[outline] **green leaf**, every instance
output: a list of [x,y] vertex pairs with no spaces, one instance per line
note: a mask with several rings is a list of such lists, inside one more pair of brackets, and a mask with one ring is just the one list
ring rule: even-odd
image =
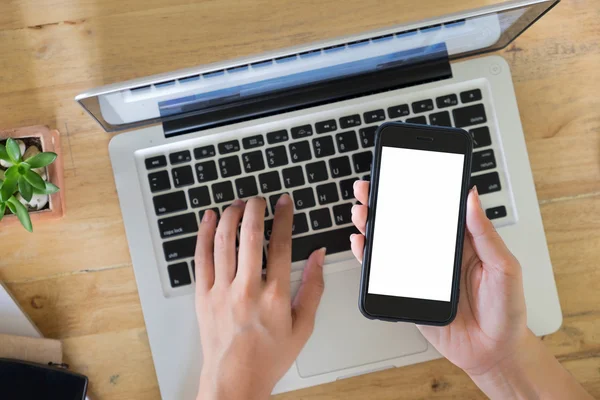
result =
[[23,176],[21,176],[18,181],[18,185],[19,191],[23,198],[28,202],[30,202],[32,198],[33,194],[33,189],[32,185],[27,182]]
[[0,159],[1,159],[8,162],[12,162],[9,157],[5,146],[6,145],[0,144]]
[[33,232],[31,220],[27,208],[18,201],[15,197],[11,197],[8,201],[8,205],[12,212],[16,214],[19,220],[23,226],[27,231]]
[[15,177],[13,178],[18,178],[19,174],[19,166],[15,165],[13,165],[5,171],[5,177],[8,178]]
[[18,163],[21,159],[21,155],[19,145],[16,141],[11,138],[8,138],[6,144],[6,148],[8,155],[13,163]]
[[41,168],[49,165],[55,161],[57,157],[57,154],[52,152],[43,152],[36,155],[25,160],[32,168]]
[[5,202],[9,200],[14,193],[17,187],[18,179],[15,177],[7,177],[7,178],[2,185],[0,189],[0,201],[1,201]]
[[45,182],[45,189],[41,190],[34,187],[33,189],[33,193],[36,194],[43,194],[50,195],[56,193],[60,190],[57,186],[49,182]]
[[0,222],[4,216],[6,207],[6,203],[2,202],[0,204]]
[[34,187],[38,189],[43,190],[45,189],[45,181],[36,173],[30,170],[24,174],[24,178]]

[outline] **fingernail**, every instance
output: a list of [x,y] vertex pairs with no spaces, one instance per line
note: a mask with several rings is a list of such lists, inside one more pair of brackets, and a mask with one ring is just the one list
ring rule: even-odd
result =
[[323,247],[318,250],[317,251],[317,264],[322,267],[324,264],[326,253],[326,247]]
[[480,207],[482,207],[482,205],[480,197],[478,191],[476,184],[473,188],[473,191],[476,199]]
[[231,206],[240,207],[244,205],[245,204],[243,200],[239,199],[236,199],[231,205]]
[[358,206],[359,205],[353,205],[351,209],[351,214],[354,214],[355,210]]
[[209,222],[213,217],[214,212],[211,210],[206,210],[204,213],[202,220],[202,222]]
[[279,198],[276,204],[276,208],[283,206],[285,206],[291,203],[291,200],[289,195],[284,193]]

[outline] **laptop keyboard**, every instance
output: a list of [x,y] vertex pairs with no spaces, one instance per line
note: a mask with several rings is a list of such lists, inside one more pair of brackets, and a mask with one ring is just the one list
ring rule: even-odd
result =
[[[350,250],[349,235],[357,232],[351,221],[351,208],[355,201],[353,194],[353,182],[358,179],[369,179],[375,132],[380,122],[397,121],[464,128],[470,132],[474,141],[471,184],[476,185],[481,196],[500,191],[502,187],[491,137],[480,88],[421,100],[342,116],[334,119],[321,120],[273,131],[145,158],[148,181],[162,245],[162,252],[166,261],[170,287],[175,288],[193,283],[193,261],[198,223],[207,209],[213,209],[219,216],[235,199],[262,196],[268,200],[265,214],[265,254],[270,236],[275,203],[282,193],[290,193],[295,205],[292,246],[292,262],[306,260],[313,250],[325,246],[329,255]],[[494,219],[507,217],[507,204],[502,204],[486,210],[488,217]]]

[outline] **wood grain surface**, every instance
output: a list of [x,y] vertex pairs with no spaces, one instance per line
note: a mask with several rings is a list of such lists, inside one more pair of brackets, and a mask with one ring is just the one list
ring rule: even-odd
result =
[[[107,151],[110,138],[74,102],[72,97],[86,89],[108,83],[362,31],[500,2],[496,0],[345,1],[289,0],[51,0],[5,0],[0,2],[0,128],[42,124],[62,130],[67,215],[61,222],[35,226],[35,234],[0,227],[0,276],[46,337],[63,340],[66,360],[75,370],[90,376],[91,390],[96,399],[160,399]],[[502,52],[511,68],[564,316],[563,328],[543,340],[564,365],[596,398],[600,396],[600,94],[600,3],[596,0],[564,1]],[[346,399],[485,398],[462,372],[444,359],[376,373],[276,396],[280,399]]]

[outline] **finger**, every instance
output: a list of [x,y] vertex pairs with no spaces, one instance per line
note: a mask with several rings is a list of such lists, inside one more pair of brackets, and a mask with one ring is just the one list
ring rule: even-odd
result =
[[215,274],[215,284],[221,282],[221,283],[230,284],[234,278],[236,273],[236,238],[238,225],[243,214],[245,204],[242,200],[237,200],[224,211],[217,227],[215,238],[214,252]]
[[214,242],[217,218],[213,210],[206,210],[199,227],[194,260],[195,258],[196,289],[197,293],[202,293],[209,290],[213,287],[215,277],[213,253],[214,251]]
[[510,274],[519,272],[520,267],[516,259],[508,249],[500,236],[495,229],[492,223],[487,217],[481,206],[478,193],[475,186],[469,194],[467,205],[467,229],[471,238],[473,249],[482,262],[484,267],[489,267],[497,269],[502,272]]
[[354,205],[351,210],[352,217],[352,221],[359,231],[364,235],[366,230],[366,225],[368,213],[368,207],[365,205]]
[[266,273],[268,283],[278,285],[283,290],[289,293],[290,289],[291,249],[291,244],[293,217],[293,204],[289,195],[283,193],[278,200],[276,206],[272,230],[269,243]]
[[353,187],[354,191],[354,195],[357,200],[364,205],[368,205],[369,190],[370,182],[366,181],[358,180],[354,182]]
[[315,318],[316,312],[324,290],[323,268],[326,251],[325,247],[313,252],[309,258],[303,273],[301,285],[294,299],[292,306],[293,320],[293,333],[298,338],[298,342],[303,346],[310,336],[314,328]]
[[365,236],[361,234],[352,234],[350,237],[351,244],[351,248],[352,252],[357,260],[362,264],[365,241]]
[[240,242],[238,256],[238,267],[237,274],[235,279],[246,285],[259,287],[261,281],[262,267],[262,260],[264,236],[264,216],[266,204],[264,199],[258,197],[249,200],[246,204],[243,217],[240,233]]

